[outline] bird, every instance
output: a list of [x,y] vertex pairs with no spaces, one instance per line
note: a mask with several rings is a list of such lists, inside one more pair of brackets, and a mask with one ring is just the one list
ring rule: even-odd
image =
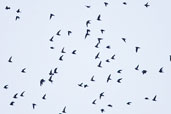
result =
[[111,79],[112,81],[111,76],[111,75],[110,73],[107,79],[107,84]]
[[21,13],[20,9],[19,9],[15,12],[20,13]]
[[12,97],[16,99],[19,97],[17,97],[18,93],[17,93]]
[[106,62],[110,62],[109,58],[108,60],[107,58]]
[[78,84],[78,86],[83,87],[83,83],[79,83],[81,84]]
[[63,56],[64,55],[60,56],[59,60],[62,61],[63,61]]
[[122,78],[120,78],[116,81],[119,83],[121,83]]
[[100,100],[103,96],[104,98],[104,92],[102,92],[103,93],[100,93],[99,98]]
[[117,73],[121,73],[123,71],[121,69],[117,71]]
[[109,45],[105,47],[108,49],[112,49],[111,48]]
[[86,5],[87,8],[90,8],[92,6]]
[[64,50],[64,46],[61,51],[61,53],[66,53]]
[[114,60],[115,58],[114,59],[115,55],[114,55],[110,58]]
[[16,16],[15,20],[17,21],[17,20],[21,18],[18,16]]
[[87,20],[86,23],[87,28],[89,25],[90,23],[91,25],[91,20]]
[[76,54],[76,51],[78,50],[74,50],[73,49],[72,54]]
[[42,98],[44,100],[46,100],[46,94],[44,94]]
[[158,101],[156,99],[157,95],[156,94],[152,100],[153,101]]
[[49,19],[50,21],[54,15],[55,17],[55,15],[51,13]]
[[93,100],[92,104],[96,104],[96,100],[98,100],[97,99]]
[[6,85],[2,88],[7,89],[8,89],[8,85]]
[[170,63],[171,61],[171,55],[169,55],[170,59]]
[[8,62],[12,63],[12,56],[11,56],[8,61]]
[[68,31],[68,36],[71,36],[69,35],[73,32],[72,31]]
[[53,45],[51,48],[50,46],[50,49],[54,49]]
[[102,61],[101,60],[97,66],[100,68],[102,68],[101,63],[102,65]]
[[52,42],[53,42],[53,40],[54,36],[53,36],[48,40]]
[[127,102],[127,105],[131,105],[132,102]]
[[114,107],[110,104],[106,105],[109,107]]
[[24,96],[25,91],[24,91],[20,94],[21,97],[25,97]]
[[61,36],[60,32],[62,31],[60,29],[56,34],[56,35]]
[[27,73],[25,72],[26,68],[23,68],[21,72],[23,73]]
[[126,38],[122,38],[122,39],[126,44]]
[[102,42],[100,41],[104,39],[102,38],[96,38],[98,39],[98,43]]
[[11,104],[9,105],[13,106],[15,102],[13,101],[9,103]]
[[57,70],[57,68],[55,68],[54,71],[55,74],[58,73]]
[[102,34],[106,31],[103,29],[100,30]]
[[50,76],[48,80],[49,82],[53,83],[52,76]]
[[54,74],[51,69],[49,73],[50,77],[51,75],[55,75]]
[[102,114],[105,110],[103,109],[102,109],[100,110]]
[[149,98],[147,97],[145,97],[145,100],[149,100]]
[[127,3],[125,2],[122,3],[125,5],[127,5]]
[[32,103],[32,106],[34,110],[36,105],[35,103]]
[[107,2],[104,2],[105,6],[106,8],[108,4]]
[[66,106],[65,106],[62,111],[62,113],[66,113]]
[[91,81],[95,81],[94,78],[94,74],[91,78]]
[[135,47],[136,49],[136,54],[140,48],[141,47]]
[[6,6],[5,9],[7,10],[12,9],[8,6]]
[[139,65],[137,65],[135,69],[135,70],[139,70]]
[[100,48],[98,47],[100,43],[98,42],[95,46],[96,48]]
[[99,59],[100,57],[99,56],[100,52],[99,51],[95,57],[95,59]]
[[42,79],[40,81],[40,86],[42,86],[45,81],[46,80]]
[[98,21],[101,21],[101,15],[99,14],[97,18]]
[[142,73],[143,75],[147,73],[147,70],[143,70]]
[[84,88],[87,88],[89,86],[86,84],[85,83]]
[[160,68],[159,73],[163,73],[163,68],[164,67]]
[[90,30],[91,29],[87,29],[86,31],[85,38],[86,40],[87,36],[91,35],[89,34]]
[[148,3],[147,1],[147,3],[143,5],[147,8],[150,6]]

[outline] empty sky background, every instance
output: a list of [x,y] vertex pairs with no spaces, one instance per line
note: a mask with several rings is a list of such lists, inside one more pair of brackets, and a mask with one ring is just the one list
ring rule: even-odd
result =
[[[26,0],[1,0],[0,3],[0,114],[59,114],[65,105],[67,114],[99,114],[101,108],[104,108],[106,114],[171,114],[171,63],[168,56],[171,55],[171,29],[170,0],[153,0],[149,1],[143,0],[127,0],[127,5],[123,5],[121,0],[105,0],[110,4],[105,8],[103,0]],[[54,75],[52,85],[48,80],[49,77],[48,72],[58,66],[58,74]],[[91,35],[84,39],[87,28],[85,24],[87,20],[92,20],[89,27]],[[26,91],[23,98],[13,99],[13,94]],[[94,47],[99,37],[103,38],[98,49]],[[90,86],[87,88],[81,88],[76,85],[82,82]],[[110,59],[113,54],[116,54],[115,60],[110,60],[110,64],[105,62],[106,59]],[[47,80],[41,88],[39,84],[41,78]],[[105,97],[99,101],[99,93],[104,92]],[[105,82],[110,73],[112,80],[108,83]],[[100,51],[100,59],[95,60],[94,57]],[[141,47],[138,53],[135,53],[135,46]],[[101,59],[102,63],[102,68],[96,67]],[[42,100],[42,96],[47,93],[47,100]],[[37,104],[35,110],[32,109],[32,102]],[[102,21],[95,20],[100,13]],[[64,61],[59,61],[60,55],[64,55]],[[147,74],[142,75],[141,70],[148,70]],[[94,74],[96,82],[89,81]],[[63,47],[65,47],[66,54],[60,53]],[[92,101],[97,98],[97,104],[93,106]],[[49,18],[51,12],[55,15],[50,21]],[[9,88],[6,90],[2,87],[8,83]],[[150,6],[147,8],[143,5],[148,1]],[[70,36],[66,35],[68,30],[73,31]],[[76,55],[71,54],[74,49],[78,50]],[[123,78],[122,83],[117,83],[118,78]],[[55,34],[61,29],[61,37]],[[54,35],[54,43],[48,40]],[[120,69],[124,70],[120,75],[116,72]],[[157,94],[157,102],[151,100]],[[11,101],[15,101],[14,107],[9,105]],[[120,39],[125,37],[127,41],[126,44]],[[157,72],[162,66],[164,73]],[[7,62],[11,55],[13,63]],[[21,73],[22,68],[26,68],[26,73]],[[5,10],[5,6],[10,6],[11,10]],[[139,71],[133,69],[139,64]],[[129,107],[126,103],[129,101],[133,102]],[[19,20],[15,21],[16,15],[20,16]],[[101,34],[100,29],[105,29],[104,34]],[[112,104],[113,108],[106,107],[108,104]],[[107,44],[111,46],[111,50],[106,48]],[[21,9],[21,13],[17,14],[16,10]],[[86,8],[85,5],[91,5],[91,8]],[[149,100],[144,100],[145,97],[149,97]],[[49,49],[52,45],[54,49]]]

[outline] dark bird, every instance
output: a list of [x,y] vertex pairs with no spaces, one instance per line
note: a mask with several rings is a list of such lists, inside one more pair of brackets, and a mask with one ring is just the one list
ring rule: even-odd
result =
[[56,34],[56,35],[61,36],[60,32],[62,31],[60,29]]
[[100,43],[98,43],[94,46],[97,48],[100,48],[98,47]]
[[63,56],[64,55],[60,56],[59,60],[62,61],[63,61]]
[[72,54],[76,54],[76,50],[74,50],[73,49]]
[[20,9],[19,9],[15,12],[20,13],[21,13]]
[[62,113],[66,113],[66,105],[63,109]]
[[27,73],[25,72],[26,68],[23,68],[21,72],[23,73]]
[[127,5],[127,3],[125,2],[122,3],[125,5]]
[[135,69],[135,70],[139,70],[139,65],[137,65]]
[[163,73],[163,68],[164,67],[160,68],[159,73]]
[[100,41],[104,39],[102,38],[96,38],[98,39],[98,43],[102,42]]
[[91,81],[95,81],[94,78],[94,74],[91,78]]
[[8,61],[8,62],[12,63],[12,56],[11,56]]
[[103,29],[100,30],[102,34],[106,31]]
[[147,73],[147,70],[143,70],[142,73],[143,75]]
[[49,20],[51,20],[53,16],[56,16],[54,14],[50,14],[50,16]]
[[109,45],[105,47],[108,49],[112,49],[111,48]]
[[116,81],[119,83],[121,83],[122,78],[120,78]]
[[96,98],[92,103],[92,104],[96,104]]
[[81,84],[78,84],[78,86],[83,87],[83,83],[79,83]]
[[16,16],[15,20],[17,21],[17,20],[21,18],[18,16]]
[[153,101],[158,101],[156,99],[157,95],[156,94],[152,100]]
[[46,94],[44,94],[42,98],[44,100],[46,100]]
[[73,32],[72,31],[68,31],[68,36],[71,36],[69,35]]
[[51,69],[49,73],[50,77],[51,75],[55,75],[54,74]]
[[91,25],[90,21],[92,20],[87,20],[86,23],[87,28],[89,25],[90,23]]
[[146,7],[149,7],[150,5],[148,3],[147,1],[147,3],[143,5]]
[[18,93],[17,93],[12,97],[16,99],[19,97],[17,97]]
[[2,88],[7,89],[8,89],[8,85],[6,85]]
[[50,47],[50,49],[54,49],[54,47]]
[[101,63],[102,65],[102,61],[101,60],[97,66],[101,68],[102,68]]
[[49,82],[53,83],[52,76],[50,76],[48,80]]
[[6,6],[5,9],[7,10],[12,9],[8,6]]
[[117,73],[121,73],[123,71],[121,69],[117,71]]
[[131,105],[132,102],[127,102],[127,105]]
[[104,2],[105,6],[106,8],[108,4],[107,2]]
[[53,40],[54,36],[53,36],[48,40],[52,42],[53,42]]
[[34,110],[36,105],[35,103],[32,103],[32,106]]
[[9,105],[13,106],[15,102],[13,101],[9,103],[11,104]]
[[98,21],[101,21],[101,15],[99,14],[97,18]]
[[99,51],[95,57],[95,59],[99,59],[99,55],[100,53]]
[[89,34],[90,30],[91,29],[87,29],[85,36],[85,40],[87,37],[87,36],[91,35]]
[[21,97],[25,97],[24,96],[25,91],[24,91],[20,94]]
[[45,81],[46,80],[42,79],[40,81],[40,86],[42,86]]
[[55,68],[54,71],[55,74],[58,73],[57,70],[57,68]]
[[169,58],[171,62],[171,55],[169,55]]
[[136,49],[136,54],[140,48],[141,47],[135,47]]
[[110,104],[106,105],[109,107],[114,107]]
[[108,60],[107,58],[106,62],[110,62],[109,58]]
[[122,39],[126,44],[126,38],[122,38]]
[[145,100],[149,100],[149,98],[147,97],[145,97]]
[[104,92],[102,92],[103,93],[100,93],[99,98],[100,100],[103,96],[104,98]]
[[110,58],[114,60],[115,59],[115,55],[114,55]]
[[111,79],[112,81],[111,76],[111,75],[110,73],[107,79],[107,84]]
[[87,88],[89,86],[86,84],[85,83],[84,88]]
[[66,53],[64,50],[64,46],[61,51],[61,53]]
[[87,8],[90,8],[92,6],[86,5]]
[[103,109],[102,109],[100,110],[102,114],[105,110]]

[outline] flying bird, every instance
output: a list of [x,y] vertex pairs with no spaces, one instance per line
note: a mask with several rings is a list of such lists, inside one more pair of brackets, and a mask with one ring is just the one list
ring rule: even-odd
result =
[[104,2],[105,6],[106,8],[108,4],[107,2]]
[[123,71],[121,69],[117,71],[117,73],[121,73]]
[[109,45],[105,47],[108,49],[112,49],[111,48]]
[[61,53],[66,53],[64,50],[64,46],[61,51]]
[[65,106],[62,111],[62,113],[66,113],[66,106]]
[[135,69],[135,70],[139,70],[139,65],[137,65]]
[[17,21],[17,20],[21,18],[18,16],[16,16],[15,20]]
[[170,62],[171,60],[171,54],[170,56]]
[[114,55],[110,58],[114,60],[115,59],[115,55]]
[[87,37],[87,36],[91,35],[89,34],[90,30],[91,29],[87,29],[85,36],[85,40]]
[[55,68],[54,71],[55,74],[58,73],[57,70],[57,68]]
[[52,42],[53,42],[53,40],[54,36],[53,36],[48,40]]
[[5,9],[7,10],[12,9],[8,6],[6,6]]
[[101,60],[97,66],[100,68],[102,68],[101,63],[102,65],[102,61]]
[[91,81],[95,81],[94,78],[94,74],[91,78]]
[[95,46],[96,48],[100,48],[98,47],[100,43],[98,42]]
[[84,88],[87,88],[89,86],[86,84],[85,83]]
[[32,103],[32,106],[34,110],[36,105],[35,103]]
[[125,2],[122,3],[125,5],[127,5],[127,3]]
[[147,73],[147,70],[143,70],[142,73],[143,75]]
[[100,93],[99,98],[100,100],[103,96],[104,98],[104,92],[102,92],[103,93]]
[[21,72],[23,73],[27,73],[25,72],[26,68],[23,68]]
[[72,31],[68,31],[68,36],[71,36],[69,35],[73,32]]
[[110,104],[106,105],[109,107],[114,107]]
[[103,109],[102,109],[100,110],[102,114],[105,110]]
[[87,8],[90,8],[92,6],[86,5]]
[[122,78],[120,78],[116,81],[119,83],[121,83]]
[[6,85],[2,88],[7,89],[8,89],[8,85]]
[[140,48],[141,47],[135,47],[136,49],[136,54]]
[[17,93],[12,97],[16,99],[19,97],[17,97],[18,93]]
[[122,39],[126,44],[126,38],[122,38]]
[[157,95],[156,94],[152,100],[153,101],[158,101],[156,99]]
[[147,97],[145,97],[145,100],[149,100],[149,98]]
[[42,79],[40,81],[40,86],[42,86],[45,81],[46,80]]
[[73,49],[72,54],[76,54],[76,50],[74,50]]
[[102,34],[106,31],[103,29],[100,30]]
[[9,105],[13,106],[15,102],[13,101],[9,103],[11,104]]
[[96,98],[92,103],[92,104],[96,104]]
[[95,57],[95,59],[99,59],[99,55],[100,53],[99,51]]
[[60,56],[59,60],[62,61],[63,61],[63,56],[64,55]]
[[46,100],[46,94],[44,94],[42,98],[44,100]]
[[56,35],[61,36],[60,32],[62,31],[60,29],[56,34]]
[[50,76],[54,75],[54,74],[51,69],[49,73]]
[[50,49],[54,49],[53,45],[51,48],[50,46]]
[[86,23],[87,28],[89,25],[90,24],[92,23],[90,21],[92,20],[87,20]]
[[11,56],[8,61],[8,62],[12,63],[12,56]]
[[15,12],[20,13],[21,13],[20,9],[19,9]]
[[99,14],[97,18],[98,21],[101,21],[101,15]]
[[78,86],[83,87],[83,83],[79,83],[81,84],[78,84]]
[[24,91],[20,94],[21,97],[25,97],[24,96],[25,91]]
[[127,102],[127,105],[131,105],[132,102]]
[[107,84],[111,79],[112,81],[111,76],[111,75],[110,73],[107,79]]
[[147,3],[143,5],[147,8],[150,6],[148,3],[147,1]]
[[49,20],[51,20],[54,15],[55,17],[55,15],[51,13],[50,16]]
[[52,76],[50,76],[48,80],[49,82],[53,83]]
[[110,62],[109,58],[108,60],[107,58],[106,62]]
[[160,68],[159,73],[163,73],[163,68],[164,67]]
[[98,39],[98,43],[102,42],[100,41],[104,39],[102,38],[96,38]]

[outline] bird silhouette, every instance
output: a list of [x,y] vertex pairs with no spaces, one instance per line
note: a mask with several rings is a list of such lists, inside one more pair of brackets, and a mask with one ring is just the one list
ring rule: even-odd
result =
[[53,45],[51,48],[50,46],[50,49],[54,49]]
[[102,42],[100,41],[104,39],[102,38],[96,38],[98,39],[98,43]]
[[20,13],[21,13],[20,9],[19,9],[15,12]]
[[143,5],[147,8],[150,6],[148,2],[145,4]]
[[147,73],[147,70],[143,70],[142,73],[143,75]]
[[141,47],[135,47],[136,49],[136,54],[140,48]]
[[72,54],[76,54],[76,51],[78,50],[74,50],[73,49]]
[[127,102],[127,105],[131,105],[132,102]]
[[33,103],[32,104],[33,109],[35,109],[36,105],[37,104]]
[[158,101],[156,100],[157,96],[156,94],[152,100],[153,101]]
[[5,9],[7,10],[12,9],[8,6],[6,6]]
[[84,88],[87,88],[89,86],[86,84],[85,83]]
[[48,40],[52,42],[53,42],[53,40],[54,36],[53,36]]
[[73,32],[72,31],[68,31],[68,36],[71,36],[69,35]]
[[108,3],[106,2],[104,2],[106,8],[108,5]]
[[60,29],[56,34],[56,35],[61,36],[60,32],[62,31]]
[[103,29],[100,30],[102,34],[106,31]]
[[50,76],[48,80],[49,82],[53,83],[52,76]]
[[91,81],[95,81],[94,78],[94,74],[91,78]]
[[95,59],[99,59],[100,57],[99,56],[100,52],[99,51],[95,57]]
[[9,103],[11,104],[9,105],[13,106],[15,102],[13,101]]
[[99,43],[100,45],[99,41],[95,46],[97,48],[99,48]]
[[116,81],[119,83],[121,83],[122,78],[120,78]]
[[100,93],[99,98],[100,100],[103,96],[104,98],[104,92],[102,92],[103,93]]
[[87,29],[86,31],[85,38],[86,40],[87,36],[91,35],[89,34],[90,30],[91,29]]
[[111,79],[112,81],[111,76],[111,75],[110,73],[107,79],[107,84]]
[[59,60],[62,61],[63,61],[63,56],[64,55],[60,56]]
[[96,100],[97,99],[93,100],[92,104],[96,104]]
[[54,71],[55,74],[58,73],[57,70],[59,68],[55,68]]
[[44,94],[42,98],[44,100],[46,100],[46,94]]
[[8,62],[12,63],[12,56],[11,56],[8,61]]
[[164,67],[160,68],[159,73],[163,73],[163,68]]
[[61,53],[66,53],[64,50],[64,46],[61,51]]
[[46,80],[42,79],[40,81],[40,86],[42,86],[45,81]]
[[51,69],[49,73],[50,76],[55,74],[53,72]]
[[114,55],[110,58],[114,60],[115,59],[115,55]]
[[86,5],[87,8],[90,8],[92,6]]
[[66,113],[66,106],[65,106],[62,111],[62,113]]
[[106,62],[110,62],[109,58],[108,60],[107,58]]
[[170,63],[171,61],[171,55],[169,55],[170,59]]
[[110,104],[106,105],[109,107],[114,107]]
[[103,109],[102,109],[100,110],[102,114],[105,110]]
[[83,83],[79,83],[81,84],[78,84],[78,86],[83,87]]
[[17,93],[12,97],[16,99],[19,97],[17,97],[18,93]]
[[122,39],[126,44],[126,38],[122,38]]
[[109,45],[105,47],[108,49],[112,49],[111,48]]
[[98,21],[101,21],[101,15],[99,14],[97,18]]
[[27,73],[25,72],[26,68],[23,68],[21,72],[23,73]]
[[145,97],[145,100],[149,100],[149,98],[147,97]]
[[97,66],[100,68],[102,68],[101,63],[102,65],[102,61],[101,60]]
[[51,13],[49,19],[50,21],[54,15],[55,17],[55,15]]
[[8,89],[8,85],[6,85],[2,88],[7,89]]
[[87,20],[86,23],[87,28],[89,25],[90,23],[91,25],[91,20]]
[[127,3],[125,2],[122,3],[125,5],[127,5]]
[[139,70],[139,65],[137,65],[135,69],[135,70]]
[[123,71],[121,69],[117,71],[117,73],[121,73]]
[[15,20],[17,21],[17,20],[21,18],[18,16],[16,16]]
[[25,91],[24,91],[20,94],[21,97],[25,97],[24,96]]

